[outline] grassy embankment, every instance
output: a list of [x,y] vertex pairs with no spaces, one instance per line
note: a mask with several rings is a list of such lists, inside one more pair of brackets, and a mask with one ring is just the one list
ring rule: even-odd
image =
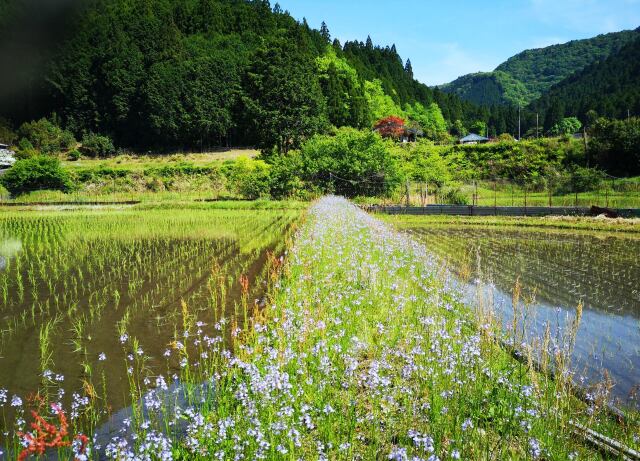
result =
[[[313,206],[293,248],[269,307],[255,318],[253,328],[243,333],[243,342],[235,344],[235,357],[221,357],[215,381],[216,392],[208,398],[205,408],[188,413],[188,438],[173,443],[173,453],[196,458],[257,459],[600,459],[600,455],[575,436],[570,421],[577,421],[637,448],[638,415],[631,415],[627,425],[615,425],[602,410],[606,395],[598,392],[589,406],[572,397],[568,365],[573,339],[571,332],[553,357],[543,353],[542,367],[555,366],[559,373],[557,381],[535,371],[531,365],[532,350],[524,349],[525,363],[518,362],[496,344],[502,332],[487,306],[472,311],[459,304],[443,283],[441,270],[420,245],[340,199],[326,198]],[[511,331],[511,339],[519,344],[522,332]],[[580,321],[579,308],[574,321],[576,328]]]
[[154,202],[192,202],[197,200],[242,199],[228,173],[224,171],[225,162],[256,158],[258,151],[251,149],[232,149],[225,151],[206,153],[180,153],[169,155],[141,154],[124,154],[108,158],[82,158],[77,161],[71,161],[61,156],[63,168],[69,171],[77,186],[75,191],[65,193],[58,191],[37,191],[11,198],[6,190],[0,186],[0,200],[8,203],[91,202],[114,202],[131,201]]
[[[625,181],[630,185],[628,190],[612,189],[607,184],[608,190],[592,191],[576,193],[553,194],[550,199],[548,192],[526,192],[519,186],[504,186],[494,191],[489,183],[477,188],[477,204],[483,206],[525,206],[547,206],[588,207],[594,205],[602,207],[619,208],[640,208],[640,178],[633,178]],[[473,186],[469,185],[463,188],[464,193],[469,197],[469,203],[472,203],[472,198],[476,190]]]
[[[559,207],[585,207],[596,206],[612,208],[640,208],[640,177],[619,179],[614,182],[609,180],[598,190],[575,193],[555,191],[549,198],[549,191],[532,192],[514,183],[497,181],[495,191],[493,181],[480,181],[477,188],[472,182],[458,183],[454,182],[443,189],[451,188],[459,190],[459,196],[465,198],[466,203],[470,205],[474,203],[474,195],[477,194],[476,205],[483,206],[532,206],[546,207],[550,206]],[[428,195],[423,197],[426,185],[419,183],[411,182],[409,200],[410,206],[421,206],[440,203],[447,203],[447,199],[434,193],[433,188],[427,188]],[[383,199],[375,197],[361,197],[357,199],[358,203],[373,204],[388,204],[407,203],[405,192],[406,188],[402,187],[389,199]]]
[[525,228],[546,228],[569,229],[589,231],[640,233],[640,219],[612,219],[596,217],[553,216],[547,217],[503,217],[451,216],[446,215],[430,216],[392,215],[378,214],[377,217],[396,226],[401,229],[412,228],[423,226],[463,226],[480,227]]

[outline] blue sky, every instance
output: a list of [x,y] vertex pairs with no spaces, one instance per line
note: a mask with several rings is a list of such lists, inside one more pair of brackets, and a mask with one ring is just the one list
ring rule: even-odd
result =
[[430,85],[445,83],[467,73],[492,70],[509,57],[525,49],[535,48],[640,26],[640,0],[487,0],[483,2],[466,0],[405,0],[401,2],[391,0],[279,0],[281,7],[300,20],[305,16],[312,27],[318,28],[323,20],[327,22],[332,36],[344,41],[357,39],[364,41],[369,33],[375,44],[388,45],[394,43],[403,59],[410,58],[417,79]]

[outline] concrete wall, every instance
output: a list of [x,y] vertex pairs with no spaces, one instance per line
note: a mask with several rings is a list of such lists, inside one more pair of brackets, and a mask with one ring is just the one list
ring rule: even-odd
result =
[[[377,213],[419,215],[448,215],[471,216],[585,216],[591,216],[591,209],[587,207],[502,207],[480,206],[454,205],[428,205],[424,207],[384,206],[363,206],[366,211]],[[640,217],[640,209],[617,209],[616,212],[623,217]]]

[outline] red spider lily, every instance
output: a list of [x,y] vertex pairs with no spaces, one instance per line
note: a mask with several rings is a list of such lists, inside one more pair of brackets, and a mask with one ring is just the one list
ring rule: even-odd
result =
[[[18,432],[17,435],[23,438],[28,445],[21,451],[18,457],[18,461],[24,461],[29,455],[43,455],[47,449],[68,447],[72,445],[72,440],[68,436],[68,422],[65,414],[61,409],[52,404],[52,408],[57,415],[59,420],[59,427],[48,422],[34,410],[30,411],[35,421],[31,423],[32,433],[26,433]],[[84,454],[88,443],[88,438],[83,434],[79,434],[72,438],[81,441],[80,453]]]
[[243,294],[247,294],[249,289],[249,280],[247,276],[245,275],[241,275],[240,278],[240,286],[241,284]]

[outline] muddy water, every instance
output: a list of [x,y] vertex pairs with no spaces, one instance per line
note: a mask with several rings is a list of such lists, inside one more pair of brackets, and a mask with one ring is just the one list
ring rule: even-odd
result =
[[[242,305],[249,305],[249,312],[265,292],[264,278],[269,254],[283,251],[285,233],[295,217],[246,212],[220,216],[214,212],[194,212],[179,216],[157,213],[117,215],[99,214],[95,222],[75,215],[32,221],[19,219],[0,224],[0,253],[5,263],[0,270],[0,446],[4,437],[1,433],[11,429],[16,415],[28,410],[30,397],[38,393],[50,402],[60,402],[69,413],[79,398],[95,395],[92,405],[102,410],[101,421],[131,403],[131,376],[127,369],[134,367],[143,387],[143,378],[149,379],[153,388],[157,376],[162,375],[169,384],[180,371],[182,357],[176,350],[176,340],[193,349],[194,337],[184,338],[185,312],[194,327],[192,333],[220,344],[230,344],[232,328],[242,328],[245,317]],[[156,230],[138,232],[138,220],[150,217],[149,227],[160,225]],[[22,411],[9,405],[14,395],[23,400]],[[248,280],[248,291],[243,291],[240,276]],[[5,390],[7,401],[3,403],[2,394]]]
[[435,225],[413,228],[410,232],[422,239],[433,252],[446,259],[452,270],[469,283],[464,285],[466,298],[471,304],[481,299],[486,303],[490,303],[501,318],[506,329],[511,328],[514,313],[512,296],[517,279],[523,288],[519,304],[524,308],[526,335],[529,341],[540,339],[549,324],[553,343],[559,346],[566,337],[566,332],[574,318],[577,305],[582,302],[583,314],[572,357],[576,380],[587,388],[603,380],[606,372],[613,380],[612,397],[622,403],[638,406],[636,393],[640,388],[640,238],[599,232],[577,232],[573,230],[522,230],[508,228]]

